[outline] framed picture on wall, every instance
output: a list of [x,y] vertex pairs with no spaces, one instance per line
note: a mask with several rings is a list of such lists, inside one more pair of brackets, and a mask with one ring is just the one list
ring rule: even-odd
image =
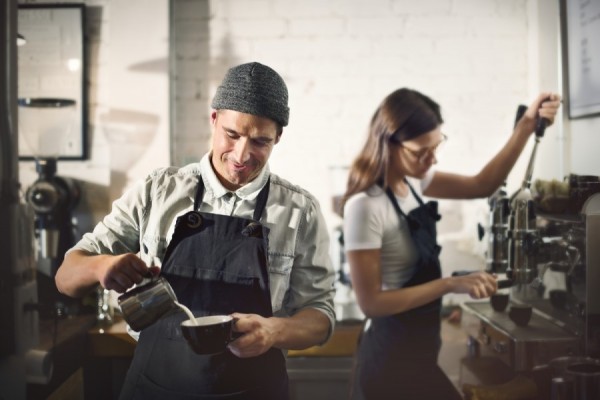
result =
[[88,108],[86,84],[87,70],[85,31],[85,5],[79,3],[61,4],[42,3],[38,4],[20,4],[18,11],[18,31],[22,40],[18,48],[18,76],[19,160],[32,160],[38,158],[55,158],[61,160],[82,160],[87,158],[87,116]]
[[566,98],[570,119],[600,115],[600,1],[566,0],[561,0],[561,29],[564,79],[566,90]]

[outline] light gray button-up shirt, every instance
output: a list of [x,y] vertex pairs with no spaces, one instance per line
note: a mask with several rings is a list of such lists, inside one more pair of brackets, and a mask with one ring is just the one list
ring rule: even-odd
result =
[[199,211],[252,219],[257,196],[270,177],[270,189],[267,203],[260,222],[270,229],[268,250],[271,299],[274,316],[290,316],[304,308],[314,308],[324,313],[329,319],[333,330],[335,318],[333,299],[335,275],[329,255],[329,235],[318,202],[311,194],[271,173],[267,165],[256,179],[234,192],[229,191],[221,185],[210,164],[210,154],[206,154],[200,162],[180,168],[173,167],[157,169],[129,190],[113,203],[112,211],[94,229],[92,233],[86,233],[74,248],[97,254],[110,254],[137,253],[149,265],[160,265],[173,233],[177,217],[193,209],[200,174],[205,184],[205,191]]

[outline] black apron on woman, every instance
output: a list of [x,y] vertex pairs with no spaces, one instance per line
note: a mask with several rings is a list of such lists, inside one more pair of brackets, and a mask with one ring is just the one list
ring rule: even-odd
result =
[[[356,361],[356,368],[353,380],[352,399],[380,400],[385,399],[427,400],[434,399],[461,399],[454,387],[437,364],[437,359],[441,345],[440,330],[441,298],[411,310],[389,316],[372,318],[368,329],[361,334]],[[437,202],[431,201],[425,203],[407,181],[411,192],[420,205],[407,214],[402,211],[393,192],[387,188],[386,193],[400,219],[405,219],[417,251],[418,257],[414,275],[402,287],[407,287],[419,285],[440,278],[441,274],[439,255],[441,248],[437,243],[436,222],[441,218],[437,211]]]
[[[264,317],[272,317],[268,270],[268,228],[258,223],[266,204],[270,183],[269,181],[258,195],[253,220],[209,213],[197,212],[201,203],[204,191],[203,181],[200,177],[193,210],[177,218],[175,230],[162,264],[161,273],[170,283],[180,303],[185,304],[196,316],[211,315],[227,315],[235,312],[259,314]],[[121,399],[238,399],[277,400],[289,398],[288,380],[284,356],[281,350],[273,348],[258,357],[238,358],[229,351],[214,355],[197,355],[191,350],[181,332],[180,323],[188,318],[184,312],[177,312],[163,318],[141,332],[133,360],[121,393]]]

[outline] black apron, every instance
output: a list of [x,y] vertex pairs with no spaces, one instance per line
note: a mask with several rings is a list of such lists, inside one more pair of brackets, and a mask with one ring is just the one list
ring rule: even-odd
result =
[[[385,399],[418,399],[422,400],[437,399],[461,399],[456,390],[437,364],[437,359],[441,345],[440,330],[441,298],[409,311],[389,316],[372,318],[368,329],[361,334],[356,361],[356,368],[352,390],[352,399],[380,400]],[[418,254],[418,258],[414,275],[402,287],[409,287],[418,285],[441,278],[441,271],[439,257],[441,248],[437,243],[436,222],[442,217],[438,214],[436,201],[424,202],[407,181],[412,194],[420,205],[406,215],[401,209],[393,192],[387,188],[386,193],[400,219],[405,219]]]
[[[266,204],[270,183],[268,181],[257,198],[253,220],[243,218],[192,211],[179,217],[161,267],[161,274],[170,282],[179,302],[187,306],[196,316],[211,315],[227,315],[235,312],[259,314],[264,317],[272,317],[268,270],[268,228],[258,223]],[[289,399],[288,380],[284,356],[281,350],[274,348],[259,356],[250,358],[238,358],[229,351],[214,355],[197,355],[191,350],[181,332],[180,323],[187,318],[185,312],[177,312],[163,318],[141,332],[132,363],[121,393],[121,399],[272,399]],[[198,210],[204,193],[204,182],[200,177],[193,210]]]

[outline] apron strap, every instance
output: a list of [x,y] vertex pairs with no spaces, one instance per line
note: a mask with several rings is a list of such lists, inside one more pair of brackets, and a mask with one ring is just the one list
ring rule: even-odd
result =
[[255,207],[253,219],[256,221],[259,221],[266,206],[270,188],[270,176],[266,183],[257,197],[257,202]]
[[198,185],[195,197],[194,204],[194,211],[198,211],[200,207],[203,198],[204,190],[204,185],[203,180],[201,176],[198,176]]
[[415,197],[421,207],[422,205],[423,207],[424,203],[422,199],[417,193],[410,183],[405,178],[405,183],[407,184],[413,195]]
[[[405,213],[403,211],[399,205],[395,195],[389,186],[385,191],[387,196],[390,200],[399,218],[404,217],[408,224],[411,232],[420,228],[420,223],[416,219]],[[405,180],[409,187],[412,193],[415,197],[421,206],[423,206],[422,200],[416,193],[410,184]]]
[[[398,203],[395,195],[389,186],[385,191],[392,204],[398,215],[402,215],[406,218],[408,218],[406,214],[403,212]],[[404,181],[408,186],[411,192],[421,207],[425,204],[422,199],[417,193],[410,183],[405,179]]]
[[[441,215],[439,215],[437,205],[437,201],[429,201],[427,205],[429,206],[429,210],[431,214],[435,221],[439,221],[441,219]],[[417,193],[412,186],[406,179],[405,181],[409,187],[412,193],[421,206],[425,206],[426,205],[422,199]]]
[[[254,212],[253,217],[254,221],[259,221],[266,206],[268,198],[270,187],[270,176],[262,189],[257,197],[257,201]],[[194,209],[195,211],[199,210],[203,197],[205,188],[202,177],[200,175],[198,178],[198,185],[195,197],[194,204]]]
[[408,217],[402,210],[399,205],[395,195],[389,186],[385,191],[387,196],[390,200],[396,212],[399,216],[403,216],[404,218],[408,219]]

